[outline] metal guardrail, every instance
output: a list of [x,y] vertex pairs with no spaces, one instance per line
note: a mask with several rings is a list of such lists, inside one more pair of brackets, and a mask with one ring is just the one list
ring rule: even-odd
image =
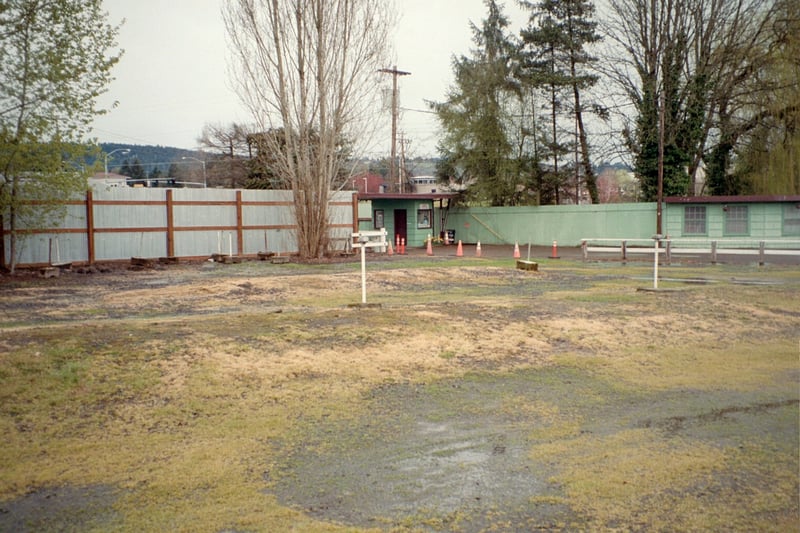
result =
[[[682,255],[705,254],[710,255],[710,263],[717,263],[720,255],[757,255],[759,264],[764,264],[767,255],[795,256],[800,257],[800,240],[774,239],[770,240],[734,239],[713,240],[707,239],[674,239],[666,238],[660,240],[658,254],[664,254],[666,263],[670,264],[673,255]],[[622,261],[627,260],[630,254],[655,254],[654,239],[624,239],[586,238],[581,240],[582,256],[584,261],[588,260],[590,253],[606,253],[619,254]]]

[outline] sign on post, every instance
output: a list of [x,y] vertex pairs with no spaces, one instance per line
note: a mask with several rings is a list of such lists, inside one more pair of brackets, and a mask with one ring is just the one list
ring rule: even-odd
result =
[[385,251],[387,244],[386,240],[387,232],[385,228],[379,230],[365,231],[351,234],[354,242],[352,247],[361,249],[361,266],[362,288],[362,304],[367,304],[366,293],[366,248],[380,248],[381,251]]

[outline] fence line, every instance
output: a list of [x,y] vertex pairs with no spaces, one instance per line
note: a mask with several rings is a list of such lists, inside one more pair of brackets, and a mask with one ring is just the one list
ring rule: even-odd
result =
[[[100,261],[126,260],[135,257],[203,258],[220,251],[222,235],[227,233],[229,248],[238,255],[255,255],[262,250],[283,254],[295,253],[298,249],[295,231],[294,206],[291,191],[192,189],[128,189],[118,188],[105,191],[88,191],[84,199],[63,201],[68,213],[57,227],[43,228],[20,228],[17,232],[22,238],[18,250],[17,265],[22,266],[39,266],[51,263],[54,241],[63,261],[90,264]],[[334,243],[351,234],[358,211],[351,192],[341,192],[333,195],[329,204],[331,239]],[[7,227],[0,229],[0,260],[6,265],[10,263],[10,235]]]
[[[660,239],[658,254],[664,254],[666,262],[670,263],[673,255],[709,254],[711,263],[717,263],[719,255],[758,255],[759,264],[764,264],[766,255],[800,256],[800,240],[784,239],[694,239],[690,238],[682,239]],[[655,239],[642,239],[638,238],[622,239],[587,238],[581,240],[582,255],[584,261],[588,260],[590,253],[604,253],[619,254],[621,260],[626,261],[630,254],[655,254]]]

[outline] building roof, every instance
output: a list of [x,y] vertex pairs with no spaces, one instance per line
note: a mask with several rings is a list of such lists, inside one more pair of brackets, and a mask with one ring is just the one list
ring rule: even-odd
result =
[[459,196],[459,193],[447,192],[435,193],[372,193],[358,194],[358,200],[426,200],[449,199],[455,198]]
[[800,195],[743,195],[739,196],[701,196],[679,197],[667,197],[663,199],[665,203],[687,204],[710,203],[714,204],[721,203],[766,203],[789,202],[800,202]]

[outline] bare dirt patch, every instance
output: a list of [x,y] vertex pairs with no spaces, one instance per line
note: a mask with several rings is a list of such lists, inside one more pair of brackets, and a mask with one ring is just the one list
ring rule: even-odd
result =
[[[456,531],[559,529],[781,530],[798,522],[798,326],[800,281],[796,271],[707,268],[700,273],[715,282],[664,293],[637,293],[646,268],[554,262],[531,274],[500,263],[436,258],[398,267],[388,260],[369,264],[368,290],[374,309],[348,305],[360,301],[359,265],[345,262],[322,265],[200,264],[171,266],[162,271],[122,271],[0,284],[0,429],[4,437],[0,471],[0,530],[152,530],[245,531],[358,529]],[[697,270],[677,267],[666,270],[670,278],[698,278]],[[771,284],[732,284],[733,277]]]

